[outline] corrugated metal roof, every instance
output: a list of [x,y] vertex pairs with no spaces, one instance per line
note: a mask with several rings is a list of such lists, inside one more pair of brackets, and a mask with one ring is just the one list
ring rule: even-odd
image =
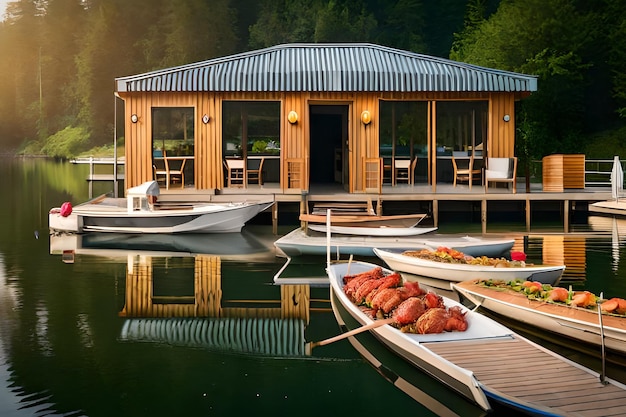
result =
[[205,92],[210,91],[233,92],[283,92],[304,91],[327,92],[418,92],[426,91],[449,92],[531,92],[537,90],[537,77],[529,75],[492,69],[372,44],[286,44],[137,75],[116,78],[117,92]]

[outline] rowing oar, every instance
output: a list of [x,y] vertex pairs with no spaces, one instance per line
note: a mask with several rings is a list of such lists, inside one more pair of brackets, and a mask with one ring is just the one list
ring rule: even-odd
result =
[[380,327],[386,324],[391,324],[396,320],[393,318],[388,318],[386,319],[382,319],[376,320],[371,323],[366,325],[336,336],[320,341],[308,343],[305,347],[305,351],[307,355],[310,355],[312,349],[316,347],[330,344],[335,342],[374,328]]

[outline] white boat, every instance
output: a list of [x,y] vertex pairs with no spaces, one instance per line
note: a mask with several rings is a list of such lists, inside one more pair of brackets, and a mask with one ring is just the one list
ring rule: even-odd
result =
[[[437,230],[437,227],[416,227],[415,225],[408,227],[390,227],[386,226],[374,227],[346,226],[336,225],[331,225],[330,228],[331,233],[336,234],[375,236],[413,236],[431,233]],[[308,229],[318,232],[326,232],[326,225],[318,224],[308,224]]]
[[[626,355],[626,315],[610,314],[604,314],[600,317],[596,308],[580,308],[561,303],[530,299],[522,293],[504,288],[498,288],[481,285],[479,280],[470,280],[459,283],[452,284],[453,289],[463,297],[475,305],[502,316],[566,338],[570,341],[574,340],[579,347],[580,341],[596,349],[596,354],[600,354],[602,342],[606,349],[622,356]],[[600,318],[602,322],[602,330],[600,326]]]
[[494,279],[508,281],[516,279],[534,281],[554,285],[558,283],[565,269],[565,265],[537,265],[515,266],[498,266],[474,264],[441,262],[408,255],[402,250],[374,248],[374,253],[392,269],[402,273],[405,278],[422,282],[430,286],[442,289],[451,290],[450,283],[460,282],[472,279]]
[[74,207],[68,216],[63,216],[61,208],[53,208],[49,214],[49,226],[52,231],[81,233],[87,232],[146,233],[221,233],[240,232],[245,223],[261,212],[272,206],[273,202],[250,202],[171,204],[155,202],[159,192],[159,185],[155,180],[127,190],[127,198],[111,198],[102,196]]
[[[452,248],[473,256],[499,256],[513,248],[514,239],[465,236],[445,235],[440,235],[416,236],[410,237],[347,235],[332,235],[330,239],[331,253],[341,255],[353,255],[369,257],[375,257],[373,248],[410,250],[429,249],[445,246]],[[284,256],[291,257],[305,255],[325,255],[327,251],[327,239],[324,233],[305,230],[301,228],[297,228],[275,241],[275,245]]]
[[[344,291],[344,276],[370,271],[379,265],[362,262],[343,262],[327,263],[327,270],[331,287],[331,299],[343,307],[362,327],[369,326],[368,330],[385,346],[419,370],[438,380],[487,411],[491,411],[497,402],[529,415],[611,415],[612,410],[623,410],[626,405],[626,386],[567,359],[522,337],[503,325],[448,298],[442,297],[446,308],[460,308],[468,325],[465,331],[448,331],[432,334],[405,333],[384,319],[379,326],[363,306],[356,305]],[[385,274],[392,274],[391,270],[383,269]]]

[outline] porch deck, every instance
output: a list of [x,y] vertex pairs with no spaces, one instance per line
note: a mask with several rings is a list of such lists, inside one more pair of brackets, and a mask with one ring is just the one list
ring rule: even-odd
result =
[[384,185],[381,193],[349,193],[339,184],[313,184],[310,190],[302,193],[282,193],[278,183],[266,183],[262,186],[253,184],[244,189],[240,188],[226,188],[217,192],[210,192],[191,188],[162,190],[161,200],[192,201],[237,201],[249,199],[259,196],[271,196],[276,203],[273,209],[277,211],[273,218],[277,221],[278,212],[288,204],[300,203],[300,212],[306,211],[314,202],[358,202],[371,201],[378,214],[384,214],[384,206],[388,203],[402,207],[406,202],[407,212],[415,212],[415,206],[424,206],[432,217],[434,227],[439,225],[440,204],[450,205],[455,203],[472,204],[481,212],[482,231],[486,234],[488,209],[499,204],[514,204],[518,210],[525,212],[526,227],[529,232],[533,205],[547,204],[558,205],[564,223],[564,232],[569,232],[569,216],[575,210],[585,210],[593,203],[608,201],[612,199],[611,187],[589,187],[582,189],[572,189],[561,192],[544,192],[541,184],[531,184],[527,191],[525,181],[518,181],[517,192],[513,193],[505,187],[490,187],[486,193],[483,186],[475,186],[471,189],[466,185],[438,184],[435,193],[429,184]]

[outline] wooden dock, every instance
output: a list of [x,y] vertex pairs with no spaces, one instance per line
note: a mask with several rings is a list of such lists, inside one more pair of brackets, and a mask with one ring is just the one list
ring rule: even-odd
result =
[[489,341],[466,341],[462,347],[458,341],[450,342],[427,343],[428,348],[452,362],[473,372],[478,381],[503,398],[515,397],[544,407],[554,414],[596,417],[622,416],[626,407],[626,386],[616,381],[601,381],[600,375],[589,371],[577,364],[565,358],[559,359],[540,346],[529,342],[517,338]]

